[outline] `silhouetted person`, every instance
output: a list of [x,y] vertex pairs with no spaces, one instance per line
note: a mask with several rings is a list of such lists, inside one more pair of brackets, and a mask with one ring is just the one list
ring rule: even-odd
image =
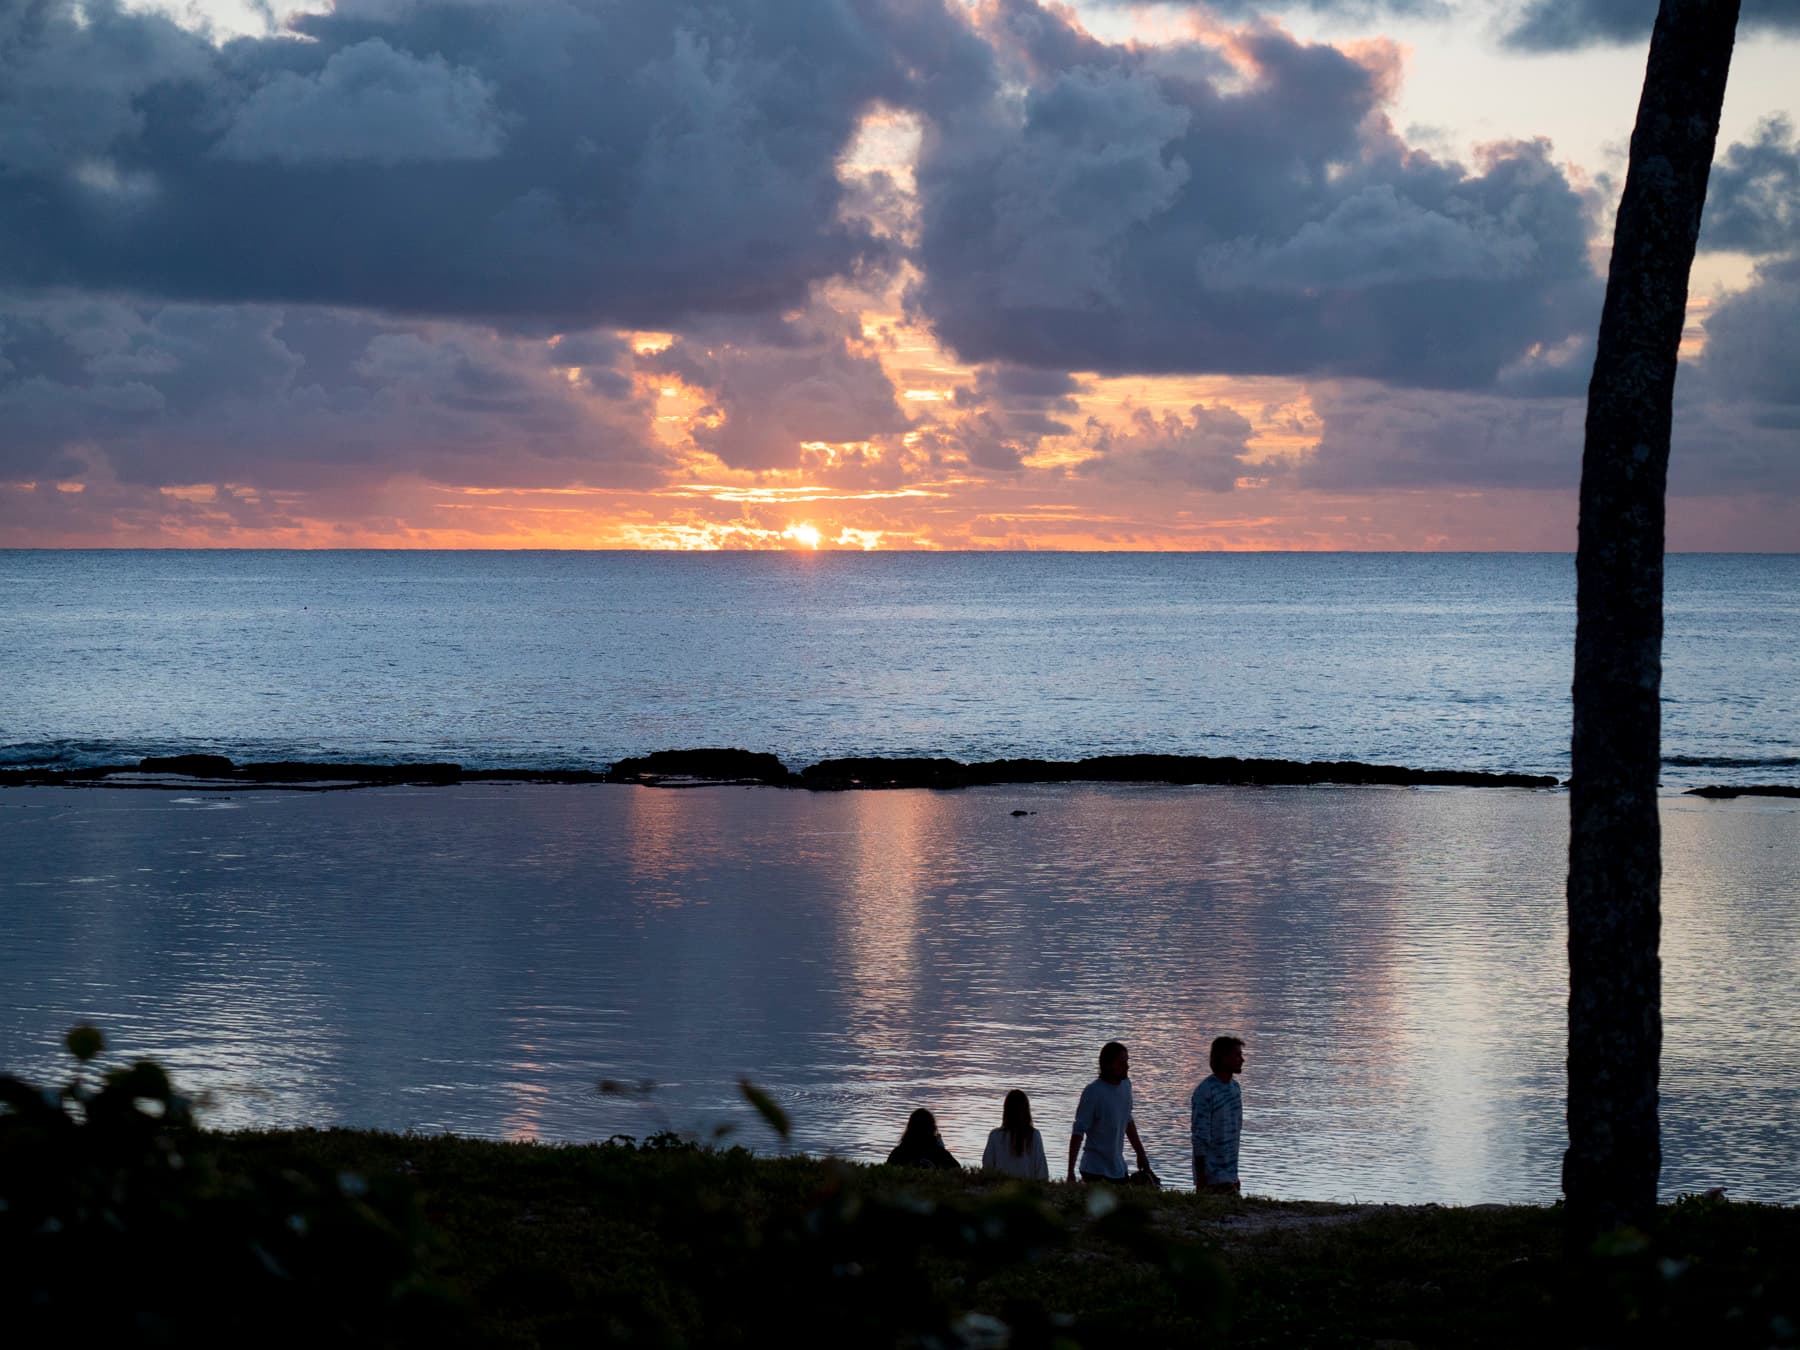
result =
[[1099,1054],[1099,1075],[1081,1094],[1070,1140],[1068,1180],[1075,1180],[1078,1158],[1082,1178],[1089,1182],[1124,1182],[1128,1175],[1123,1154],[1124,1141],[1130,1140],[1141,1173],[1150,1176],[1149,1161],[1134,1124],[1128,1048],[1117,1042],[1108,1042]]
[[941,1141],[933,1115],[930,1111],[920,1108],[911,1113],[899,1144],[889,1153],[887,1164],[959,1170],[960,1166]]
[[1002,1126],[990,1133],[981,1163],[982,1168],[1026,1179],[1049,1181],[1048,1164],[1041,1133],[1033,1127],[1029,1099],[1022,1090],[1015,1089],[1008,1092],[1003,1102]]
[[1213,1072],[1196,1087],[1191,1098],[1191,1133],[1195,1189],[1234,1193],[1240,1190],[1238,1167],[1242,1117],[1241,1088],[1234,1078],[1244,1067],[1243,1041],[1237,1037],[1220,1036],[1212,1042],[1209,1059]]

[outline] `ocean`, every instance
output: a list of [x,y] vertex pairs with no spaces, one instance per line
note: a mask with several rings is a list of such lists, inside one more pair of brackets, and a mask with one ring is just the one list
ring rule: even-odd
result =
[[[1246,1038],[1244,1182],[1251,1193],[1315,1199],[1548,1202],[1559,1193],[1566,985],[1562,899],[1567,800],[1562,790],[1061,785],[871,792],[485,784],[334,792],[0,787],[0,1068],[50,1080],[69,1024],[96,1021],[120,1056],[160,1058],[218,1126],[344,1125],[575,1141],[669,1129],[773,1148],[737,1089],[744,1076],[772,1091],[794,1119],[796,1147],[871,1161],[885,1155],[913,1106],[933,1108],[953,1152],[973,1162],[1009,1087],[1029,1091],[1048,1142],[1059,1137],[1105,1039],[1131,1044],[1139,1122],[1159,1172],[1184,1184],[1186,1101],[1216,1033]],[[777,752],[792,766],[846,753],[1052,757],[1132,751],[1365,759],[1423,767],[1565,773],[1573,566],[1547,556],[689,556],[601,554],[0,553],[0,738],[6,762],[70,766],[199,749],[252,759],[456,760],[474,767],[596,767],[647,750],[717,743]],[[1664,745],[1664,1194],[1723,1186],[1736,1198],[1800,1202],[1800,800],[1680,796],[1694,782],[1800,782],[1800,558],[1671,558]],[[602,1079],[650,1088],[602,1094]]]
[[[0,764],[78,765],[197,750],[253,759],[451,760],[472,767],[594,767],[657,749],[723,744],[779,754],[792,767],[847,754],[1068,758],[1128,751],[1372,761],[1419,767],[1566,774],[1574,591],[1572,558],[1563,555],[1281,554],[800,554],[10,551],[0,564]],[[1666,785],[1800,780],[1800,556],[1688,555],[1669,559],[1664,700]]]

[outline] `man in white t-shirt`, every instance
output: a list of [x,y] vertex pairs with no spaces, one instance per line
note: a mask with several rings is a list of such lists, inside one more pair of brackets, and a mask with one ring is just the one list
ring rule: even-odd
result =
[[1099,1054],[1099,1076],[1081,1092],[1069,1149],[1068,1180],[1075,1181],[1078,1161],[1081,1177],[1088,1182],[1124,1182],[1128,1176],[1122,1147],[1127,1139],[1133,1147],[1139,1169],[1146,1174],[1150,1171],[1148,1158],[1135,1126],[1127,1047],[1117,1042],[1108,1042]]

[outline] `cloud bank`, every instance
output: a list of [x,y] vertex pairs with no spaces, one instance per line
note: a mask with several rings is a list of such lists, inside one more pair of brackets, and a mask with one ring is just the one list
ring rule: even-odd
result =
[[[357,518],[357,539],[506,538],[506,531],[578,543],[590,508],[602,541],[782,543],[811,502],[827,540],[1002,544],[1442,541],[1344,501],[1548,500],[1573,488],[1602,277],[1594,259],[1610,228],[1603,195],[1525,126],[1461,164],[1423,151],[1394,125],[1403,55],[1392,41],[1306,42],[1239,0],[1144,43],[1096,38],[1065,8],[1032,0],[533,0],[348,0],[281,35],[220,41],[121,3],[0,3],[0,537],[103,542],[107,518],[232,537]],[[1673,490],[1697,501],[1800,496],[1800,143],[1780,114],[1718,155],[1701,248],[1735,258],[1747,282],[1699,301],[1680,385]],[[1532,49],[1627,37],[1653,5],[1588,2],[1505,10],[1506,41]],[[1431,0],[1297,0],[1285,9],[1375,24],[1467,13]],[[1746,2],[1746,31],[1800,30],[1793,7]],[[1306,502],[1352,526],[1304,525]]]
[[935,106],[986,80],[986,49],[942,0],[738,0],[734,3],[393,3],[357,0],[293,21],[301,40],[243,38],[218,47],[158,14],[125,11],[113,0],[83,5],[6,3],[0,16],[0,285],[123,289],[168,299],[329,304],[530,325],[660,327],[700,313],[763,311],[800,302],[813,282],[884,262],[889,248],[842,214],[837,159],[870,104]]
[[985,27],[1008,74],[989,99],[955,110],[929,139],[919,166],[922,274],[910,302],[965,359],[1092,370],[1358,376],[1440,388],[1481,387],[1534,346],[1555,345],[1594,322],[1600,289],[1587,255],[1592,205],[1536,141],[1494,146],[1473,172],[1408,148],[1385,117],[1399,69],[1392,48],[1353,56],[1333,46],[1302,43],[1270,28],[1245,31],[1225,54],[1203,43],[1144,49],[1107,44],[1083,34],[1064,13],[1021,0],[990,4]]
[[[1506,44],[1523,51],[1554,51],[1600,44],[1648,43],[1658,9],[1658,0],[1527,0],[1505,28]],[[1739,34],[1744,37],[1761,32],[1800,33],[1800,7],[1787,0],[1742,0]]]

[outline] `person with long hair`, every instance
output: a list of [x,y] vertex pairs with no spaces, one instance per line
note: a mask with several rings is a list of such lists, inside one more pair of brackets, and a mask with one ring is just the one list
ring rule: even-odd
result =
[[959,1170],[960,1165],[943,1144],[931,1111],[921,1108],[912,1111],[899,1144],[889,1153],[887,1164]]
[[1029,1100],[1024,1090],[1012,1089],[1004,1097],[1001,1127],[990,1132],[981,1163],[982,1168],[1029,1180],[1049,1181],[1049,1170],[1041,1134],[1033,1125]]

